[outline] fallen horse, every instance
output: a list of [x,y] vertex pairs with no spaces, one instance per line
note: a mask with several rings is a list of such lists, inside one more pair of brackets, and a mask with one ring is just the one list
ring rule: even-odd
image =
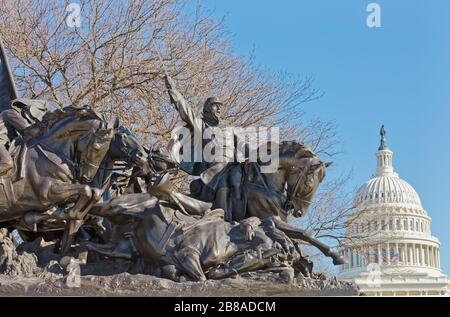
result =
[[244,272],[275,268],[283,268],[289,270],[294,262],[300,259],[300,255],[293,242],[280,230],[276,227],[273,216],[262,220],[253,216],[238,222],[229,223],[224,220],[223,210],[218,209],[210,211],[201,217],[188,216],[146,193],[119,196],[106,203],[96,205],[90,212],[95,215],[104,217],[114,223],[114,236],[110,237],[110,243],[102,244],[87,241],[82,245],[88,250],[97,252],[109,257],[137,260],[141,260],[154,269],[161,267],[174,268],[169,277],[177,281],[183,275],[194,281],[223,278]]

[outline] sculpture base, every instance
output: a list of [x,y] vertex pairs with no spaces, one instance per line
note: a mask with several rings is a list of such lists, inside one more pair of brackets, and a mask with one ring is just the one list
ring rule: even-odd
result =
[[322,274],[314,274],[310,277],[306,277],[301,274],[294,276],[292,270],[266,271],[258,271],[243,273],[238,276],[219,280],[209,280],[202,282],[177,282],[167,279],[142,273],[137,266],[126,260],[111,260],[103,258],[95,258],[80,266],[74,257],[61,255],[54,253],[55,246],[53,242],[45,242],[39,239],[31,243],[25,243],[18,247],[9,233],[4,229],[0,229],[0,296],[179,296],[183,297],[192,296],[225,296],[230,297],[237,296],[241,297],[250,296],[345,296],[358,295],[358,289],[355,284],[328,277]]
[[110,276],[98,276],[90,275],[81,277],[81,283],[79,287],[68,287],[66,278],[62,276],[39,278],[40,277],[22,278],[0,275],[0,296],[135,296],[179,296],[183,297],[192,296],[225,296],[229,297],[262,296],[358,296],[358,290],[354,285],[346,282],[338,282],[334,279],[303,279],[311,285],[303,286],[298,278],[291,284],[269,281],[256,281],[250,278],[241,277],[229,278],[222,280],[210,280],[203,282],[177,282],[148,275],[138,274],[122,273]]

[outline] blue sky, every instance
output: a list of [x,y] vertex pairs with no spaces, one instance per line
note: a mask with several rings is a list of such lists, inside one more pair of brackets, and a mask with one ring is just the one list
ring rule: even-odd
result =
[[222,1],[204,0],[203,5],[212,10],[215,17],[226,16],[225,23],[233,35],[233,48],[238,55],[248,55],[256,48],[256,62],[275,71],[284,70],[294,74],[314,75],[316,87],[326,92],[323,98],[304,107],[308,115],[336,121],[343,152],[335,161],[334,170],[326,177],[332,177],[353,169],[353,178],[349,188],[359,186],[369,178],[375,169],[375,153],[379,144],[379,128],[383,122],[386,127],[389,147],[394,151],[394,167],[401,177],[406,180],[418,191],[425,209],[433,219],[432,232],[441,240],[441,264],[444,272],[450,274],[450,24],[450,0],[415,0],[377,1],[381,6],[381,28],[368,28],[366,24],[366,5],[375,1],[355,0],[293,0],[289,1],[247,0],[232,0]]

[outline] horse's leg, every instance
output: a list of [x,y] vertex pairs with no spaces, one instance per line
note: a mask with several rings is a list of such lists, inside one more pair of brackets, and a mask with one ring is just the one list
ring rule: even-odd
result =
[[208,278],[215,279],[220,279],[230,277],[241,273],[259,270],[271,266],[271,258],[281,252],[277,248],[272,248],[264,251],[262,249],[256,250],[252,250],[253,254],[249,253],[245,254],[239,254],[233,257],[231,261],[228,262],[226,266],[218,267],[211,269],[208,274]]
[[108,257],[125,259],[128,260],[132,260],[133,258],[133,253],[131,249],[131,246],[129,252],[121,252],[116,250],[117,245],[116,244],[110,243],[104,244],[94,243],[90,241],[85,241],[82,245],[83,247],[89,251],[97,252],[98,253]]
[[338,265],[345,264],[344,258],[335,252],[331,250],[331,248],[316,238],[310,235],[304,230],[297,228],[293,227],[289,225],[278,217],[272,217],[268,219],[273,221],[276,227],[285,233],[289,237],[295,239],[299,239],[303,241],[307,242],[317,248],[325,255],[333,259],[333,264]]
[[96,202],[101,198],[101,194],[99,190],[86,185],[61,183],[55,183],[51,185],[49,192],[49,200],[56,202],[66,201],[77,195],[78,198],[75,204],[69,212],[69,218],[72,219],[68,223],[63,236],[61,246],[61,252],[66,253],[69,249],[74,236],[82,224],[85,216]]
[[179,265],[183,271],[196,281],[205,281],[206,279],[205,275],[201,266],[200,260],[200,256],[197,250],[188,247],[181,250],[175,252],[175,257]]

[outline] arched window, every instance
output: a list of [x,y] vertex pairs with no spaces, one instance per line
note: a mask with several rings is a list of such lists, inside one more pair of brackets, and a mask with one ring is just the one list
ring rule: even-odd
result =
[[420,225],[420,231],[423,232],[424,232],[423,227],[423,222],[421,222]]
[[401,230],[401,223],[400,219],[396,219],[396,230]]
[[381,230],[386,230],[385,221],[383,218],[381,221]]
[[419,225],[417,220],[415,223],[415,228],[418,233],[419,231]]
[[407,219],[404,219],[403,224],[404,229],[403,227],[403,229],[406,230],[408,230],[408,223]]

